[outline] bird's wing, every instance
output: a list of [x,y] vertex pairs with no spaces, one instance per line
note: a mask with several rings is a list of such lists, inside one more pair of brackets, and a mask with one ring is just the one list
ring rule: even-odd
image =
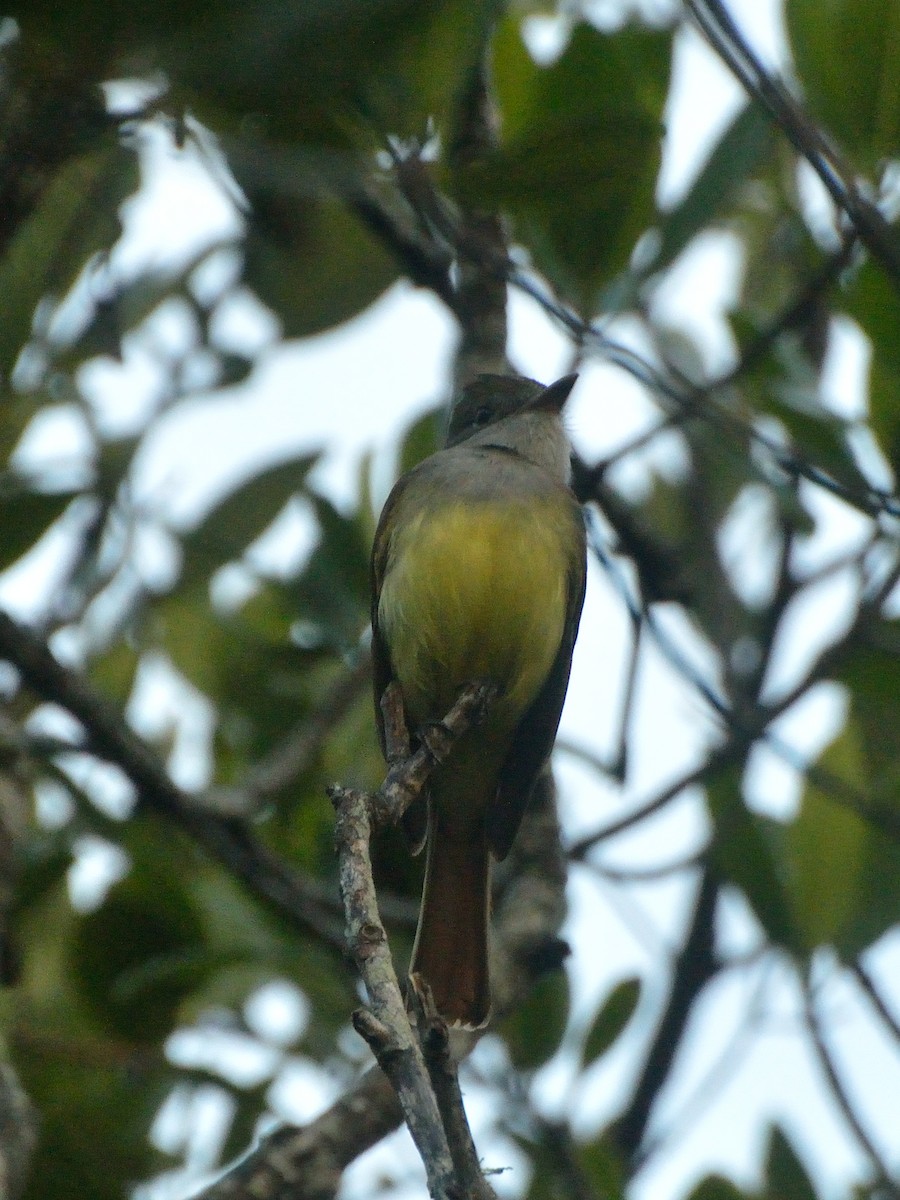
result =
[[[380,629],[378,613],[381,590],[389,559],[391,517],[408,484],[409,474],[400,479],[390,494],[382,512],[375,535],[371,560],[370,577],[374,707],[378,734],[382,752],[386,754],[384,723],[381,702],[385,690],[394,677],[389,651]],[[428,829],[428,802],[427,789],[423,789],[419,796],[407,809],[402,818],[404,832],[411,854],[418,854],[425,845]]]
[[573,499],[573,514],[579,532],[578,549],[570,564],[567,583],[567,612],[562,641],[550,672],[540,692],[517,726],[511,747],[501,770],[496,799],[489,809],[487,819],[487,839],[497,860],[503,860],[509,852],[538,776],[552,749],[568,685],[573,650],[584,600],[586,580],[585,534],[581,511]]

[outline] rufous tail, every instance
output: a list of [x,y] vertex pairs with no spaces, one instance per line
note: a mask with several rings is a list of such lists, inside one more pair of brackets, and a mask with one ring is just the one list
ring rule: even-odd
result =
[[436,817],[429,835],[428,856],[418,928],[409,973],[419,973],[431,988],[437,1011],[449,1024],[473,1029],[483,1027],[490,1016],[490,991],[488,967],[488,931],[490,892],[490,859],[485,837],[479,832],[451,838]]

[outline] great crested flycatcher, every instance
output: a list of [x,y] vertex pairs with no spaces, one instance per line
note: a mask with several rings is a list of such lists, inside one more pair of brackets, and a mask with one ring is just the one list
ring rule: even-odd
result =
[[572,374],[547,387],[527,379],[483,374],[463,390],[451,416],[446,446],[399,479],[387,500],[375,536],[372,560],[372,610],[376,715],[384,743],[380,699],[390,680],[398,681],[411,733],[443,718],[467,683],[490,680],[499,690],[482,723],[466,732],[430,777],[426,793],[408,810],[404,823],[416,853],[427,836],[428,856],[418,929],[410,968],[429,983],[438,1012],[450,1023],[477,1029],[489,1018],[488,935],[491,855],[502,860],[508,853],[537,778],[552,749],[565,696],[585,590],[585,532],[581,511],[568,486],[570,450],[560,414],[576,379]]

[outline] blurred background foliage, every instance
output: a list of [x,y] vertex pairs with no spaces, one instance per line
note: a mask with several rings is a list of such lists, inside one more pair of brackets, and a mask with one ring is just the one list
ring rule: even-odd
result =
[[[455,266],[479,255],[454,239],[460,210],[504,214],[515,261],[479,265],[535,290],[572,337],[573,361],[611,355],[638,377],[657,413],[659,437],[678,431],[683,470],[652,475],[641,495],[617,484],[616,460],[580,464],[575,480],[592,509],[599,559],[634,564],[624,602],[649,637],[660,605],[682,609],[714,656],[715,671],[683,674],[715,715],[708,756],[687,782],[704,786],[710,836],[684,868],[714,880],[713,895],[741,893],[755,916],[759,954],[784,953],[814,1005],[813,965],[822,950],[874,990],[862,956],[893,928],[900,903],[900,609],[897,604],[900,278],[844,212],[817,220],[805,202],[803,152],[750,100],[724,131],[686,195],[662,210],[656,192],[675,38],[685,13],[623,6],[616,23],[592,24],[591,5],[561,4],[569,30],[558,57],[538,64],[522,39],[523,20],[553,14],[553,4],[398,0],[219,0],[191,7],[178,0],[8,0],[0,35],[0,571],[56,538],[64,568],[33,600],[28,622],[121,721],[154,671],[203,700],[210,730],[194,747],[203,787],[177,800],[134,787],[104,741],[65,696],[10,669],[0,677],[0,788],[8,987],[2,1040],[40,1120],[27,1197],[117,1199],[190,1155],[185,1129],[211,1094],[225,1114],[208,1168],[244,1149],[271,1102],[270,1084],[289,1062],[325,1063],[339,1086],[360,1061],[346,1037],[355,981],[342,955],[327,781],[375,785],[381,774],[367,687],[368,551],[375,518],[365,462],[358,511],[342,512],[309,481],[316,455],[288,457],[232,484],[208,510],[178,527],[134,499],[130,482],[137,458],[162,420],[196,397],[252,379],[254,355],[223,338],[216,317],[230,297],[249,291],[276,316],[283,339],[329,330],[364,310],[401,277],[451,299]],[[895,208],[900,119],[894,58],[899,8],[890,0],[788,0],[785,11],[798,93],[891,217]],[[122,207],[139,190],[149,135],[194,151],[232,197],[235,231],[202,247],[178,270],[114,270]],[[621,1125],[589,1139],[517,1114],[510,1099],[510,1131],[533,1165],[527,1196],[627,1196],[647,1128],[623,1094]],[[700,349],[659,319],[653,301],[685,251],[712,229],[731,232],[742,266],[730,319],[736,354],[727,376],[708,378]],[[842,685],[847,699],[844,726],[816,764],[789,760],[804,782],[796,816],[777,820],[746,803],[747,768],[756,747],[781,745],[772,723],[824,679]],[[124,358],[129,337],[172,303],[191,332],[186,348],[165,362],[167,386],[128,435],[104,425],[84,381],[88,364]],[[826,577],[844,571],[854,598],[845,627],[785,688],[768,684],[788,614]],[[567,1037],[567,996],[551,975],[500,1031],[525,1081]],[[752,1194],[718,1175],[699,1183],[691,1200],[815,1196],[815,1186],[783,1130],[772,1129]],[[823,395],[823,370],[837,321],[854,321],[870,350],[865,410],[848,417]],[[461,105],[487,43],[499,135],[476,154],[455,154]],[[759,594],[745,595],[722,550],[723,528],[749,502],[771,567]],[[585,1072],[624,1035],[641,997],[640,980],[627,977],[602,1002],[580,1045]],[[277,574],[258,566],[252,546],[287,509],[300,507],[316,532],[308,556]],[[397,946],[409,947],[418,870],[388,838],[379,854]],[[853,517],[858,536],[834,563],[807,570],[800,554],[823,522],[823,497]],[[46,414],[63,411],[79,430],[80,453],[35,465],[21,449]],[[305,1019],[279,1043],[254,1027],[252,1002],[272,986],[288,987]],[[177,1033],[193,1029],[255,1048],[257,1064],[243,1074],[214,1052],[179,1054]],[[617,353],[594,322],[621,314],[639,324],[646,358]],[[856,1196],[887,1196],[890,1172],[866,1140]],[[436,447],[439,423],[431,416],[412,429],[398,456],[404,467]],[[671,1034],[677,1045],[705,981],[728,965],[715,955]],[[233,268],[221,287],[201,287],[202,270],[226,255]],[[173,728],[145,734],[162,762],[173,752]],[[260,863],[291,892],[289,903],[255,875]],[[238,563],[242,586],[225,586]]]

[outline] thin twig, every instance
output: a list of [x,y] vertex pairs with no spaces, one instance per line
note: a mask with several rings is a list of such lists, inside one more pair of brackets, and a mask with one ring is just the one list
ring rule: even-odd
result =
[[837,149],[786,90],[782,82],[772,77],[735,23],[721,0],[685,0],[685,5],[714,49],[749,94],[763,105],[797,151],[813,168],[836,205],[849,219],[860,240],[885,269],[895,289],[900,290],[900,243],[894,230],[876,206],[863,197],[848,166],[843,162]]
[[744,349],[740,357],[731,369],[703,386],[705,392],[728,389],[747,374],[771,352],[783,335],[801,326],[809,319],[810,311],[821,297],[826,288],[833,284],[852,261],[857,248],[857,239],[852,234],[845,237],[837,250],[830,254],[807,281],[796,296],[762,329]]
[[385,780],[373,798],[373,809],[378,824],[396,823],[420,793],[431,771],[446,758],[458,738],[472,726],[479,723],[496,694],[496,685],[486,682],[475,682],[464,688],[451,709],[441,722],[429,726],[426,734],[421,736],[418,748],[405,760],[398,761],[391,767]]
[[706,860],[709,848],[705,846],[691,854],[680,858],[672,862],[656,864],[644,867],[622,867],[608,864],[594,860],[590,861],[590,868],[610,882],[626,883],[650,882],[669,878],[701,867]]
[[701,880],[690,928],[683,946],[676,960],[669,997],[636,1087],[626,1110],[613,1126],[612,1135],[627,1162],[634,1163],[642,1146],[651,1112],[670,1074],[675,1057],[697,997],[719,968],[714,955],[714,919],[720,885],[711,869],[707,869]]
[[466,1115],[459,1083],[457,1065],[452,1054],[447,1026],[436,1013],[428,989],[423,994],[416,992],[416,1005],[419,1034],[428,1070],[459,1183],[467,1200],[496,1200],[496,1194],[487,1181],[481,1167]]
[[[509,368],[506,354],[507,332],[506,282],[502,273],[492,269],[492,264],[506,261],[508,256],[506,224],[499,213],[472,207],[462,202],[459,208],[453,241],[459,252],[457,292],[454,311],[460,327],[461,337],[454,361],[454,380],[457,388],[483,372],[503,373]],[[453,171],[463,172],[473,163],[483,162],[498,142],[498,119],[489,81],[489,53],[487,46],[461,92],[447,149],[447,163]]]
[[[642,1169],[651,1158],[667,1145],[675,1145],[689,1128],[694,1127],[703,1110],[718,1100],[728,1080],[734,1078],[742,1057],[750,1052],[753,1031],[761,1022],[761,1003],[766,987],[766,972],[762,971],[754,994],[750,999],[746,1016],[738,1022],[727,1044],[683,1103],[668,1127],[654,1133],[643,1143],[635,1166]],[[759,962],[760,954],[757,950],[750,961],[755,965]],[[731,959],[726,966],[731,968],[738,964]]]
[[689,788],[703,784],[712,776],[730,764],[731,757],[730,753],[718,759],[713,757],[684,773],[658,793],[642,803],[623,816],[576,840],[565,850],[569,861],[583,861],[595,846],[628,830],[652,816]]
[[882,1021],[898,1043],[900,1045],[900,1020],[888,1007],[872,976],[860,959],[851,966],[852,972],[872,1005],[875,1009]]
[[[794,689],[770,705],[757,704],[740,714],[723,694],[692,666],[658,622],[655,612],[632,593],[623,573],[599,539],[589,521],[589,544],[615,584],[630,614],[641,614],[658,648],[682,678],[698,692],[729,734],[729,739],[720,753],[740,756],[753,741],[761,741],[800,776],[813,784],[835,801],[882,830],[894,840],[900,840],[900,817],[894,805],[873,800],[850,782],[837,776],[819,763],[812,763],[771,728],[771,723],[790,705],[807,692],[826,663],[837,665],[853,646],[853,640],[878,613],[900,579],[900,561],[894,566],[860,608],[851,631],[840,642],[824,651],[819,660]],[[688,776],[688,784],[680,781],[636,811],[581,841],[591,843],[612,836],[657,811],[693,780]],[[717,759],[714,755],[697,769],[702,780]],[[573,849],[577,854],[582,852],[580,842]]]
[[790,476],[799,476],[833,494],[868,516],[900,516],[900,497],[870,484],[863,489],[848,485],[830,475],[826,469],[806,459],[737,410],[722,403],[713,389],[702,383],[686,387],[667,363],[658,368],[627,346],[611,338],[599,325],[586,321],[518,268],[510,265],[505,269],[508,282],[532,298],[585,348],[593,347],[598,355],[627,373],[674,410],[673,414],[683,420],[691,417],[714,423],[729,437],[737,437],[742,443],[748,439],[767,453],[778,467]]
[[852,1102],[838,1070],[837,1065],[824,1037],[820,1019],[811,990],[808,985],[805,989],[806,1023],[818,1058],[833,1098],[874,1171],[881,1195],[898,1200],[900,1192],[884,1159],[862,1122]]

